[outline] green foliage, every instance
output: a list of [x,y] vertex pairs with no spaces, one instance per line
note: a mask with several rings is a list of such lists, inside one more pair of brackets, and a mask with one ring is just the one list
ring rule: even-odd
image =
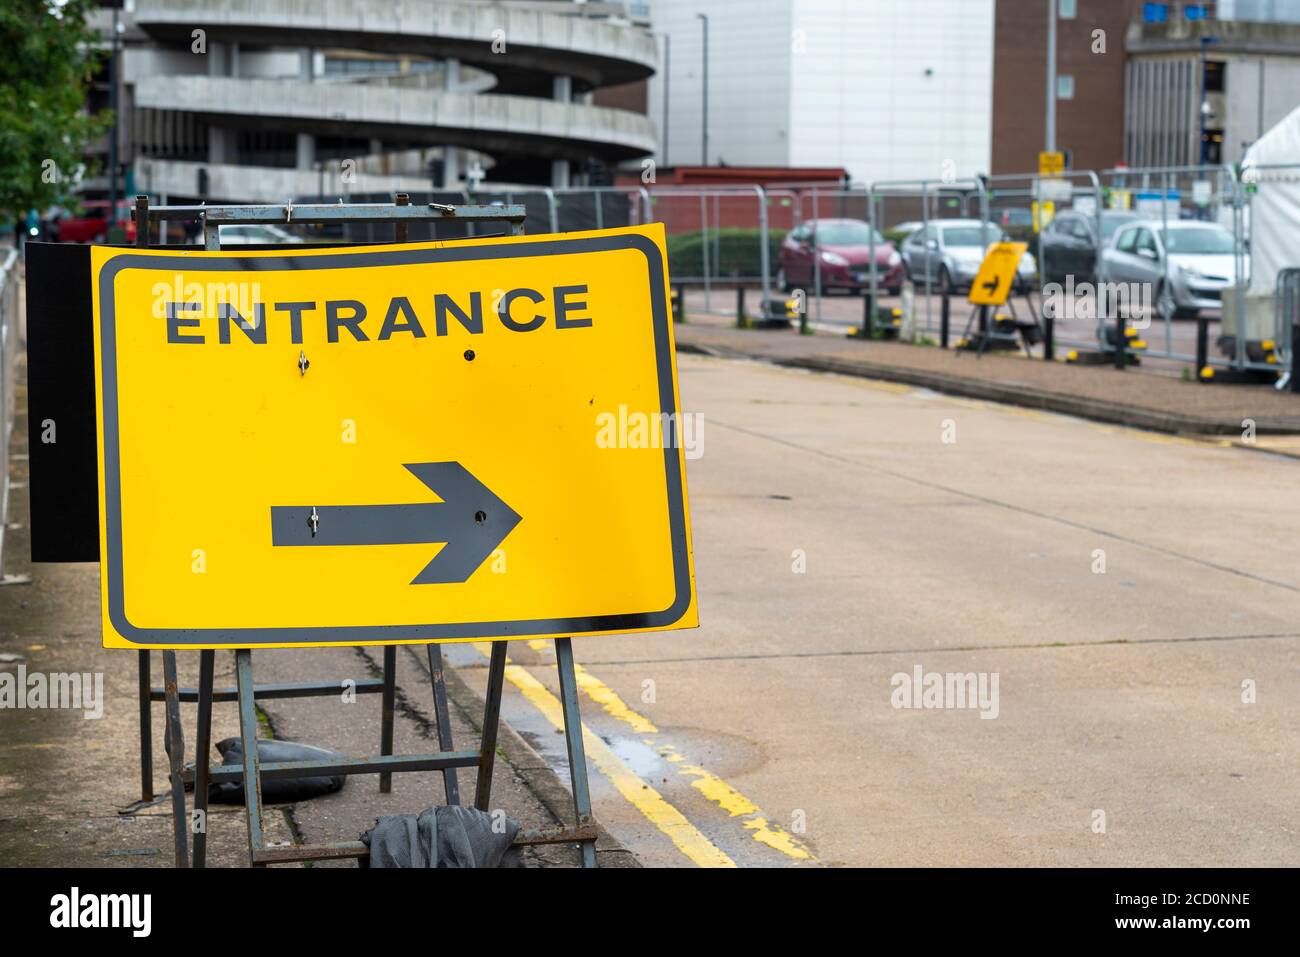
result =
[[[714,277],[753,277],[761,275],[761,232],[756,228],[727,227],[719,230],[708,230],[709,274]],[[695,278],[704,276],[704,234],[700,231],[669,235],[667,241],[670,278]],[[769,259],[771,272],[774,276],[777,268],[777,255],[785,234],[782,230],[769,230]]]
[[85,113],[87,91],[99,60],[96,32],[87,28],[86,14],[95,7],[93,0],[3,0],[0,4],[0,134],[0,220],[19,219],[30,209],[43,209],[67,197],[71,174],[82,162],[85,145],[108,128],[112,117],[105,114],[92,117]]

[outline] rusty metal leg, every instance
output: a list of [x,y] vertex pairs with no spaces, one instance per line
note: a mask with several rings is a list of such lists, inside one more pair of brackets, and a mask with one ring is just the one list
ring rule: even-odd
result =
[[138,654],[138,679],[141,779],[141,802],[152,802],[154,797],[152,783],[152,742],[150,652],[142,649]]
[[480,756],[474,806],[484,812],[489,811],[490,796],[494,766],[501,700],[508,641],[498,641],[492,643],[485,700],[484,718],[481,737]]
[[[554,639],[567,746],[577,827],[589,825],[592,821],[591,805],[588,784],[588,777],[575,671],[570,637]],[[583,868],[592,868],[596,866],[594,841],[584,841],[579,844]]]
[[[439,750],[444,752],[454,750],[452,732],[450,722],[441,650],[438,644],[427,644],[428,662],[432,683]],[[444,768],[442,771],[446,803],[450,805],[459,805],[459,798],[457,772],[455,768]]]
[[241,738],[241,745],[243,753],[243,779],[250,860],[250,866],[259,866],[254,856],[264,847],[261,814],[260,762],[257,749],[257,721],[254,686],[251,671],[251,650],[241,649],[236,652],[236,666]]
[[193,868],[202,868],[206,867],[206,842],[208,827],[208,794],[211,738],[211,716],[215,651],[203,649],[200,653],[200,670],[197,707],[196,756],[194,780],[193,851]]
[[[395,687],[396,645],[386,645],[383,649],[383,687],[382,698],[381,755],[391,755],[393,751],[394,718],[395,706]],[[391,793],[392,773],[381,773],[379,780],[379,791],[384,794]]]
[[188,851],[187,822],[183,777],[184,742],[180,719],[176,653],[172,651],[163,651],[166,716],[165,747],[169,760],[175,846],[175,866],[179,868],[188,867]]

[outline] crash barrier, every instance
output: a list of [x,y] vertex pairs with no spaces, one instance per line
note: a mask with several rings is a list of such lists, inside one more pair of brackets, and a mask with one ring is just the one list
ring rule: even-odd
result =
[[0,572],[2,572],[5,548],[5,530],[8,522],[10,462],[9,445],[15,418],[17,356],[21,348],[19,324],[19,256],[15,249],[0,250]]
[[[281,848],[266,847],[262,826],[262,776],[278,779],[354,774],[381,774],[381,789],[389,774],[415,770],[439,770],[444,774],[444,790],[450,803],[457,795],[455,768],[477,768],[475,806],[487,811],[493,772],[507,644],[496,635],[553,637],[561,692],[556,722],[565,735],[574,797],[576,826],[532,831],[515,838],[518,844],[578,844],[584,866],[594,866],[596,829],[592,819],[582,727],[577,699],[577,682],[569,634],[692,627],[696,621],[680,443],[675,441],[676,378],[669,342],[661,252],[651,250],[654,233],[622,233],[576,241],[564,237],[543,237],[511,249],[499,245],[408,247],[388,252],[382,246],[324,254],[279,249],[289,260],[261,257],[247,260],[229,256],[185,259],[74,246],[68,252],[84,251],[87,259],[93,258],[86,283],[75,282],[75,294],[84,307],[64,323],[47,322],[70,297],[59,294],[68,285],[68,271],[48,269],[39,277],[35,326],[43,340],[31,350],[37,379],[44,385],[32,395],[33,420],[40,420],[47,404],[60,402],[69,394],[85,395],[82,362],[90,354],[82,340],[88,328],[102,345],[102,387],[92,374],[89,392],[103,391],[102,402],[62,407],[61,436],[94,436],[102,414],[106,437],[98,465],[91,442],[91,464],[72,462],[69,471],[78,475],[103,475],[107,538],[102,543],[92,533],[100,528],[98,494],[91,486],[92,505],[87,508],[85,489],[77,488],[70,497],[81,516],[75,523],[46,501],[43,515],[33,508],[33,560],[79,560],[92,542],[100,553],[108,594],[104,609],[105,644],[124,648],[136,647],[138,655],[142,751],[148,749],[151,702],[164,702],[177,865],[189,863],[185,781],[194,782],[195,821],[205,824],[208,786],[214,782],[243,781],[251,865],[364,856],[367,852],[361,841]],[[625,568],[637,563],[640,574],[620,586],[620,600],[637,607],[625,608],[607,601],[605,588],[591,604],[571,594],[565,608],[575,617],[555,618],[537,614],[537,608],[514,608],[526,605],[549,591],[527,576],[551,576],[560,558],[543,554],[530,563],[525,558],[518,579],[497,579],[522,583],[518,590],[503,589],[492,602],[487,617],[501,617],[503,622],[481,622],[473,617],[484,612],[455,607],[458,601],[471,602],[471,592],[460,590],[486,559],[468,557],[486,554],[522,521],[546,541],[559,541],[558,504],[564,502],[565,515],[579,513],[590,506],[577,488],[570,494],[550,480],[539,484],[538,499],[517,487],[508,506],[459,462],[416,464],[405,467],[430,488],[442,501],[408,506],[270,506],[273,546],[298,546],[446,542],[411,585],[438,588],[437,614],[449,616],[445,624],[421,624],[423,616],[413,622],[386,618],[396,602],[370,599],[371,589],[355,587],[329,597],[330,602],[356,599],[379,608],[380,621],[374,628],[337,624],[337,617],[287,627],[277,620],[287,610],[320,615],[296,600],[287,606],[273,597],[308,592],[323,566],[309,573],[299,563],[285,567],[273,576],[241,575],[241,598],[221,605],[251,609],[275,625],[269,629],[256,620],[232,629],[221,611],[221,622],[190,621],[191,602],[182,609],[186,620],[160,630],[155,626],[144,632],[127,619],[123,608],[134,602],[133,618],[141,605],[172,600],[152,586],[152,577],[127,575],[124,582],[122,567],[129,548],[137,567],[158,567],[149,539],[174,534],[154,520],[151,504],[141,498],[126,502],[121,495],[119,444],[131,442],[129,459],[163,457],[147,470],[153,476],[160,468],[189,467],[188,458],[155,441],[153,426],[144,431],[117,397],[117,377],[136,377],[134,382],[152,382],[175,360],[170,343],[204,343],[194,330],[200,320],[186,317],[180,307],[189,303],[187,298],[168,311],[165,339],[118,337],[114,331],[117,314],[135,316],[140,309],[118,312],[113,304],[122,282],[125,302],[130,296],[152,295],[150,282],[155,275],[180,282],[179,264],[200,274],[253,276],[262,288],[279,284],[290,308],[305,304],[287,301],[301,297],[299,284],[308,270],[322,270],[316,283],[345,283],[348,294],[360,300],[377,288],[387,295],[396,275],[374,272],[374,265],[467,262],[496,258],[519,275],[528,290],[548,288],[545,256],[551,251],[588,256],[587,281],[601,287],[599,301],[620,302],[620,308],[641,308],[630,303],[644,301],[647,320],[655,325],[655,362],[652,370],[638,356],[636,369],[621,370],[618,381],[641,393],[655,392],[664,406],[664,456],[636,458],[637,479],[667,482],[666,510],[637,516],[647,535],[672,547],[664,550],[648,550],[635,542],[636,559],[621,554],[612,567]],[[381,681],[347,682],[354,690],[381,694],[385,711],[378,758],[261,763],[256,745],[257,699],[338,695],[343,682],[258,686],[252,678],[251,648],[293,645],[384,643],[384,677]],[[518,206],[417,205],[402,194],[394,204],[314,206],[287,204],[273,207],[151,207],[145,197],[138,197],[135,210],[139,247],[148,247],[152,230],[150,224],[166,220],[199,219],[206,249],[220,252],[220,226],[239,223],[291,223],[296,222],[388,223],[394,240],[408,239],[410,227],[418,223],[475,222],[479,224],[504,223],[509,233],[519,236],[523,232],[525,210]],[[314,402],[329,401],[331,392],[319,390],[330,382],[335,389],[343,379],[325,377],[338,374],[340,365],[363,362],[363,356],[386,338],[361,335],[354,327],[349,342],[370,342],[371,349],[341,350],[323,357],[317,353],[325,332],[290,351],[298,353],[292,369],[275,371],[268,379],[264,370],[242,363],[270,353],[249,353],[275,331],[267,323],[249,322],[228,310],[217,309],[217,318],[225,317],[223,340],[245,348],[215,374],[222,376],[259,375],[259,389],[275,389],[281,400],[260,406],[267,415],[292,416],[291,408],[311,394]],[[433,635],[481,637],[491,643],[482,737],[477,750],[453,750],[440,655]],[[396,640],[428,644],[440,750],[420,755],[391,755],[395,649],[390,633],[397,632]],[[283,434],[293,434],[294,422],[282,420],[275,430],[262,425],[262,412],[245,416],[239,403],[229,401],[240,389],[233,384],[218,389],[216,398],[200,389],[189,399],[195,415],[205,416],[204,460],[238,470],[248,456],[237,453],[236,445],[256,457],[264,453],[243,445],[253,440],[283,446]],[[523,338],[537,327],[510,315],[508,303],[498,315],[504,331],[474,341],[475,348],[448,353],[441,387],[463,405],[465,395],[474,393],[477,371],[484,364],[474,362],[476,348],[485,360],[499,357],[501,350],[523,347],[515,344],[542,342],[537,336]],[[634,323],[584,322],[581,314],[588,307],[567,287],[555,290],[557,296],[566,296],[565,308],[555,310],[557,329],[602,329],[603,347],[613,362],[636,351],[608,337],[645,337],[644,327]],[[210,767],[211,705],[218,700],[238,702],[243,756],[239,766]],[[360,579],[396,561],[398,574],[371,585],[373,590],[394,589],[400,600],[414,602],[415,615],[435,614],[422,609],[421,597],[407,590],[411,573],[392,551],[369,551],[364,566],[338,567],[336,572]],[[454,422],[440,416],[441,409],[427,409],[427,414],[417,406],[431,401],[427,377],[406,375],[404,378],[384,366],[384,391],[386,395],[399,381],[410,383],[411,400],[370,410],[371,424],[377,414],[390,414],[391,407],[437,422],[444,439]],[[247,556],[263,555],[267,547],[260,536],[246,536],[221,519],[211,525],[203,509],[187,522],[185,535],[195,535],[192,522],[208,523],[206,535],[217,536],[227,562],[234,560],[242,569],[241,549]],[[313,476],[336,473],[315,455],[338,455],[332,442],[311,446],[312,453],[304,460],[301,448],[290,463],[275,453],[281,471],[288,469],[310,484]],[[198,705],[196,760],[192,776],[184,772],[185,740],[180,721],[180,700],[192,700]],[[214,689],[214,656],[217,647],[235,650],[237,683],[234,688]],[[181,690],[177,679],[177,650],[193,649],[199,653],[199,687]],[[38,539],[37,530],[65,533],[75,524],[74,533],[81,536],[78,548],[63,556]],[[52,477],[67,465],[68,447],[51,452],[50,462],[33,462],[33,477]],[[584,429],[568,422],[565,434],[577,435],[570,450],[574,457],[610,454],[594,452]],[[147,647],[163,652],[163,684],[161,688],[152,687]],[[407,331],[415,318],[391,305],[383,325]],[[589,486],[605,497],[609,490],[594,484],[612,467],[589,463],[584,468]],[[478,414],[462,419],[467,443],[483,442]],[[479,447],[477,462],[504,443],[511,445],[509,456],[517,457],[517,444],[495,435],[500,421],[488,431],[494,435],[492,448]],[[206,864],[206,828],[195,829],[193,863]],[[219,496],[207,504],[223,515],[246,496]],[[320,561],[356,559],[350,548],[322,550]],[[91,285],[98,283],[103,298],[97,320],[89,314]],[[648,250],[642,265],[639,259],[613,255],[628,247],[629,241]],[[223,489],[246,483],[232,475],[208,477]],[[553,355],[544,371],[548,382],[564,372]],[[431,308],[416,291],[391,303],[419,302],[417,310]],[[676,589],[674,601],[668,610],[659,605],[666,588]],[[218,407],[232,416],[228,429],[221,426],[214,416]],[[142,775],[142,797],[151,797],[152,783],[146,770]],[[248,514],[259,525],[267,519],[260,503]],[[497,588],[491,575],[479,575],[477,588]],[[416,361],[409,352],[388,352],[394,361]],[[585,520],[577,532],[572,529],[564,534],[597,534]],[[588,422],[587,403],[568,403]],[[135,522],[137,529],[147,527],[151,534],[122,535]],[[356,320],[361,302],[342,301]],[[620,460],[618,475],[626,478],[632,460]],[[410,526],[418,520],[438,527],[419,532]],[[284,574],[309,574],[296,583],[282,580]],[[519,403],[511,398],[504,399],[516,420]],[[492,396],[502,388],[502,380],[489,378]],[[264,594],[269,602],[254,606],[253,592]],[[221,349],[214,336],[216,325],[209,329],[207,342]],[[632,283],[619,270],[640,270]],[[325,270],[352,270],[332,280]],[[286,337],[292,328],[287,322],[276,325]],[[393,453],[397,462],[405,461],[410,451]],[[187,577],[179,588],[200,587]],[[459,320],[471,332],[472,316]],[[501,474],[508,466],[497,461],[493,467]],[[314,369],[306,351],[311,350],[319,372]],[[249,633],[253,642],[245,644],[237,640]],[[232,587],[218,576],[217,587]],[[531,380],[519,387],[537,389]],[[142,769],[151,769],[151,761],[142,761]],[[220,635],[221,639],[203,638],[204,634]],[[370,316],[376,330],[380,317]],[[405,434],[403,429],[378,431]],[[456,269],[447,268],[448,281]],[[65,356],[74,355],[75,361],[65,362]]]

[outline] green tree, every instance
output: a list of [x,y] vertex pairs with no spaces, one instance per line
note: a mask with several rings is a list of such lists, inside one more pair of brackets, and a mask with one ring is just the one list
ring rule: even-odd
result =
[[67,197],[73,172],[84,162],[83,153],[88,142],[108,129],[113,119],[106,112],[91,117],[86,111],[86,94],[102,55],[96,48],[98,34],[87,26],[87,15],[96,5],[91,0],[0,0],[0,121],[0,222],[10,219],[20,220],[30,208],[41,210]]

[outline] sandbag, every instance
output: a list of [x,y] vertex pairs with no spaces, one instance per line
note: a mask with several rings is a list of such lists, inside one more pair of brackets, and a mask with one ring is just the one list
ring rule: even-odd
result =
[[[346,775],[325,775],[293,779],[268,779],[263,775],[261,783],[262,800],[267,804],[303,801],[340,790],[345,783]],[[258,758],[262,764],[298,761],[312,761],[342,759],[344,755],[335,751],[315,746],[285,741],[257,739]],[[240,805],[244,803],[242,775],[238,780],[209,784],[209,802],[214,803]],[[231,737],[215,744],[222,764],[242,766],[243,758],[241,738]]]
[[418,815],[393,815],[378,818],[374,826],[361,835],[361,839],[370,849],[370,856],[360,860],[360,866],[374,868],[487,868],[523,866],[518,847],[511,847],[519,825],[504,815],[495,820],[492,815],[474,808],[443,805],[427,809]]

